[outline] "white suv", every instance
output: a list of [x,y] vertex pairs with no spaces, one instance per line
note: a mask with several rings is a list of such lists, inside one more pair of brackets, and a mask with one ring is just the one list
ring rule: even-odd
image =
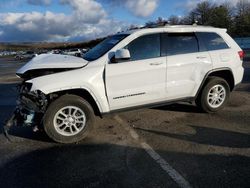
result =
[[89,51],[81,58],[63,55],[49,54],[39,55],[17,71],[17,75],[24,79],[20,92],[20,99],[15,118],[18,122],[34,125],[41,125],[50,138],[57,142],[66,143],[76,142],[84,138],[94,123],[95,115],[100,115],[116,111],[126,110],[141,107],[149,107],[179,101],[194,101],[204,112],[215,112],[223,108],[228,100],[230,93],[236,85],[240,83],[243,77],[243,71],[242,62],[244,54],[242,50],[227,33],[225,29],[197,26],[167,26],[159,28],[146,28],[120,33],[108,38]]

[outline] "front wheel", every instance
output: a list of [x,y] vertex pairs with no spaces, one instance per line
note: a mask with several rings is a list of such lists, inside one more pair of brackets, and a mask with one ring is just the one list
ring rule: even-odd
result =
[[201,109],[203,111],[210,113],[216,112],[222,109],[226,104],[229,98],[230,93],[230,89],[228,84],[224,79],[217,77],[212,77],[208,79],[207,83],[201,92],[196,101],[196,103]]
[[55,141],[61,143],[73,143],[78,142],[86,137],[90,129],[93,125],[95,119],[93,110],[89,103],[80,97],[75,95],[64,95],[56,100],[52,103],[51,103],[46,112],[44,118],[44,127],[45,131],[50,138]]

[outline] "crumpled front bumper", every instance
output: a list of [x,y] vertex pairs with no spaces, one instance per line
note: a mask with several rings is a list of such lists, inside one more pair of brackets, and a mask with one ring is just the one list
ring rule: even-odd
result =
[[13,113],[10,118],[6,121],[6,123],[4,127],[4,132],[7,136],[10,128],[10,127],[15,126],[29,126],[33,127],[36,126],[40,127],[42,119],[45,112],[47,108],[48,101],[45,95],[40,91],[30,92],[30,89],[32,85],[29,83],[25,83],[25,82],[18,86],[18,88],[19,94],[16,107]]

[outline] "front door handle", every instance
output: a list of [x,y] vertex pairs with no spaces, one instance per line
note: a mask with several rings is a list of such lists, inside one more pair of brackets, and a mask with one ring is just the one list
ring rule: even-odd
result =
[[157,62],[153,63],[150,63],[151,66],[155,66],[163,64],[162,62]]
[[207,59],[207,57],[205,56],[198,56],[195,58],[200,59]]

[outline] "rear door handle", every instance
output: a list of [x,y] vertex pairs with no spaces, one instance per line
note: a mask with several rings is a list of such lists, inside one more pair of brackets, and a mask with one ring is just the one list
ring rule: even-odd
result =
[[162,62],[157,62],[153,63],[150,63],[151,66],[155,66],[163,64]]

